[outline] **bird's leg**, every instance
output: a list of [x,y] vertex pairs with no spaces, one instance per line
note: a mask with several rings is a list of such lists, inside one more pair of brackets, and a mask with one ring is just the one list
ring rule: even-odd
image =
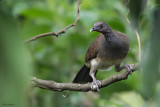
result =
[[93,81],[91,85],[91,89],[94,90],[95,90],[95,87],[97,91],[101,91],[99,90],[99,86],[101,86],[101,82],[98,80],[96,80],[95,75],[95,70],[92,68],[91,67],[90,74],[88,74],[92,77]]
[[130,64],[127,64],[121,67],[120,68],[120,64],[116,64],[118,65],[115,65],[115,70],[118,72],[124,69],[127,69],[131,76],[133,70]]

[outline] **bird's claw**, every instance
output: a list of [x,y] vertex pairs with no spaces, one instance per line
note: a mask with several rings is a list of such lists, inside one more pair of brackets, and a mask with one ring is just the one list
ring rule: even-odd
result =
[[100,91],[99,87],[101,87],[101,81],[97,80],[94,80],[91,85],[92,92],[93,91],[98,91],[99,92]]
[[123,67],[127,69],[130,75],[132,75],[133,68],[132,67],[130,64],[127,64]]

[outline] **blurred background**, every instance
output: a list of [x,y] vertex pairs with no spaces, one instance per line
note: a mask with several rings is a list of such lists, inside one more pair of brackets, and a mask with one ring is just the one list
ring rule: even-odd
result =
[[[53,107],[160,107],[160,53],[159,55],[160,48],[160,2],[157,0],[130,0],[129,4],[127,9],[127,0],[81,0],[80,11],[80,19],[76,26],[68,29],[66,33],[58,37],[48,36],[49,37],[40,38],[35,41],[25,44],[24,41],[38,34],[49,32],[55,32],[72,23],[73,23],[76,18],[77,4],[77,0],[0,0],[0,107]],[[54,92],[37,88],[31,88],[30,85],[31,77],[34,76],[41,79],[49,80],[53,80],[57,82],[71,82],[76,74],[80,69],[84,62],[85,53],[89,45],[98,34],[97,32],[90,33],[89,31],[96,21],[104,21],[113,29],[127,34],[130,39],[130,50],[128,56],[123,62],[123,64],[129,63],[130,64],[134,64],[138,62],[138,42],[134,30],[137,29],[140,36],[142,48],[142,68],[133,73],[127,80],[122,81],[112,84],[109,86],[101,89],[100,93],[86,92],[69,92],[66,98],[62,96],[68,91],[62,92]],[[98,72],[96,79],[102,80],[116,73],[113,66],[112,71],[106,72]],[[129,7],[130,11],[129,16],[132,25],[127,24],[126,15]]]

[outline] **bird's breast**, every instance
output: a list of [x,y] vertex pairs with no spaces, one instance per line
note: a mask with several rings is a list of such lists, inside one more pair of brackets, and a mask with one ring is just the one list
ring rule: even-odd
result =
[[113,43],[113,41],[109,43],[104,43],[100,45],[99,46],[99,51],[97,55],[100,59],[105,60],[109,60],[110,62],[114,62],[118,60],[124,59],[126,56],[128,52],[129,48],[129,46],[124,43],[119,41],[120,42],[116,42],[114,41]]

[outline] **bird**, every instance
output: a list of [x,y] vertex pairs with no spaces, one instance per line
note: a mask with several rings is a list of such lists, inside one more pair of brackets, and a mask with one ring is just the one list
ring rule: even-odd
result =
[[119,72],[120,71],[124,69],[127,69],[130,73],[131,75],[132,71],[132,68],[130,64],[126,64],[123,66],[121,66],[121,62],[125,59],[127,55],[129,50],[130,42],[129,37],[125,34],[118,31],[116,31],[112,30],[110,26],[104,22],[96,22],[90,31],[91,32],[95,31],[100,33],[93,41],[89,47],[86,53],[85,58],[85,63],[78,73],[77,74],[72,82],[75,83],[83,83],[92,82],[91,85],[91,89],[95,91],[100,91],[99,87],[101,87],[101,83],[98,79],[97,81],[96,77],[95,77],[98,70],[106,70],[113,66],[115,66],[115,71]]

